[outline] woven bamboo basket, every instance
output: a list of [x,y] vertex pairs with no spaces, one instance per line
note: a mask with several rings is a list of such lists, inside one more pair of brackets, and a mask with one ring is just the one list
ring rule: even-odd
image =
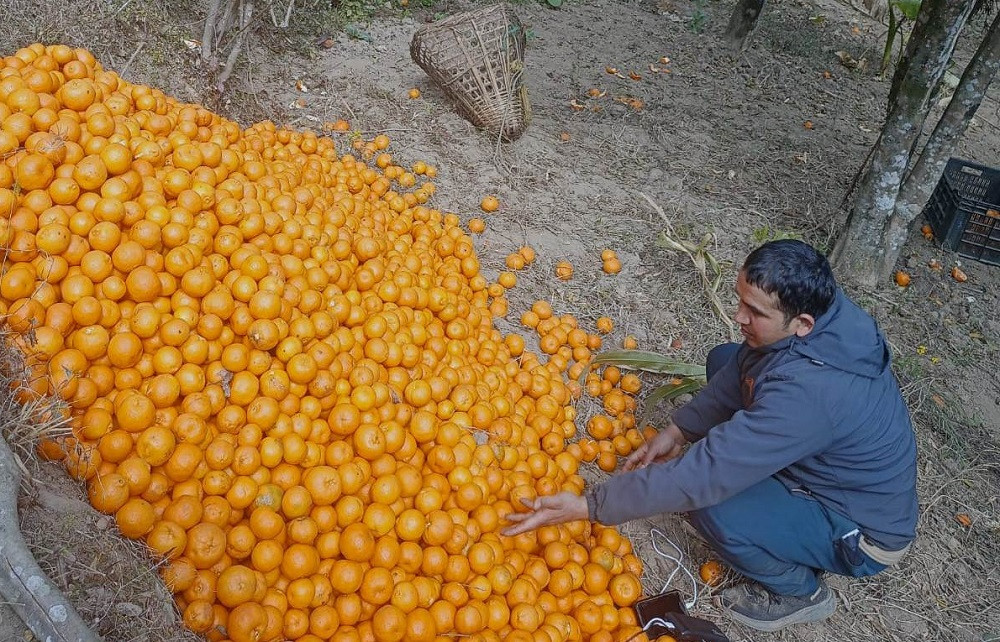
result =
[[511,8],[505,4],[498,4],[457,14],[423,27],[414,34],[410,48],[412,58],[448,96],[462,116],[478,127],[509,141],[515,140],[523,133],[530,121],[531,113],[527,90],[522,81],[523,58],[526,41],[524,29]]

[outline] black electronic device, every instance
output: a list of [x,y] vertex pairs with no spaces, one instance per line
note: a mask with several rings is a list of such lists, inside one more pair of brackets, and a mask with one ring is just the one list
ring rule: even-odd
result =
[[688,615],[680,591],[671,591],[635,602],[634,607],[638,620],[651,641],[663,635],[669,635],[680,641],[687,642],[730,642],[725,634],[714,624],[710,621]]

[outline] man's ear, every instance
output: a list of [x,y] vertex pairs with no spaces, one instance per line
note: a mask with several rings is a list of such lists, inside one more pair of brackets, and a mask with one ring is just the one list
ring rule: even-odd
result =
[[815,325],[815,320],[813,316],[808,314],[803,313],[795,317],[792,321],[793,332],[799,337],[804,337],[811,333]]

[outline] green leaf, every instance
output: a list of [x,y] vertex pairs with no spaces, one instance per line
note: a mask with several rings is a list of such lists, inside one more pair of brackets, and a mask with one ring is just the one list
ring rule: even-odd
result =
[[705,377],[705,370],[704,366],[672,360],[656,352],[633,350],[615,350],[602,353],[592,360],[591,364],[608,364],[635,370],[641,370],[655,373],[694,377]]
[[345,26],[344,31],[351,37],[371,43],[373,40],[372,36],[367,32],[361,29],[356,24],[349,24]]
[[691,378],[687,378],[676,384],[671,383],[658,387],[643,400],[643,412],[638,421],[636,426],[640,431],[647,425],[651,416],[657,405],[663,401],[672,399],[684,394],[697,391],[704,383],[700,380]]
[[921,4],[921,0],[892,0],[891,5],[897,7],[906,18],[910,20],[915,20],[919,12]]
[[547,4],[551,7],[556,8],[560,8],[562,4],[562,0],[546,0]]

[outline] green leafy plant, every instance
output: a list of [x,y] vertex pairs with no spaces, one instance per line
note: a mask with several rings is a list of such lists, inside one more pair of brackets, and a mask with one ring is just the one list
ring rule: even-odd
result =
[[[337,6],[337,10],[338,16],[343,23],[352,23],[365,22],[370,19],[377,7],[375,3],[371,0],[340,0]],[[348,34],[355,38],[354,34]]]
[[694,5],[694,9],[687,25],[688,30],[696,34],[701,34],[708,22],[708,15],[704,10],[705,4],[705,0],[695,0]]
[[[901,28],[907,20],[914,21],[920,11],[921,0],[890,0],[888,4],[888,29],[886,37],[886,42],[881,62],[880,75],[884,77],[890,62],[893,45],[896,38],[900,33]],[[905,39],[900,38],[900,55],[905,43]]]
[[[637,422],[637,426],[640,430],[647,425],[652,414],[658,404],[685,394],[694,392],[701,388],[706,382],[705,366],[678,361],[656,352],[633,350],[614,350],[601,353],[592,360],[592,365],[611,365],[621,368],[675,376],[670,382],[654,389],[644,400],[644,410]],[[580,378],[581,387],[586,379],[586,371]]]

